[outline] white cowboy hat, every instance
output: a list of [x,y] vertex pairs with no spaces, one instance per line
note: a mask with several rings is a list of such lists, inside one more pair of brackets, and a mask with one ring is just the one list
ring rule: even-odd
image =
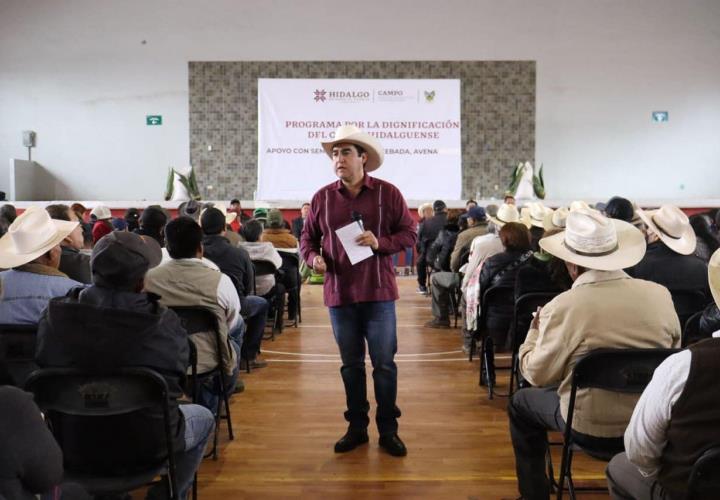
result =
[[91,212],[91,216],[95,216],[96,220],[100,220],[111,219],[112,215],[110,210],[107,206],[103,205],[98,205],[93,208]]
[[531,202],[521,209],[522,218],[529,221],[531,225],[540,228],[544,227],[544,221],[547,216],[552,216],[553,210],[550,208],[545,206],[540,202]]
[[558,230],[556,229],[565,230],[567,217],[570,211],[567,207],[561,207],[547,214],[543,222],[544,231]]
[[352,125],[345,125],[338,128],[335,132],[333,140],[328,142],[321,142],[323,148],[329,157],[332,158],[332,150],[335,145],[341,143],[349,143],[358,145],[365,149],[368,158],[365,164],[365,171],[370,172],[375,170],[380,167],[384,159],[384,150],[377,139],[356,127]]
[[488,218],[499,228],[510,222],[521,223],[529,227],[530,225],[529,221],[526,216],[522,218],[515,205],[503,203],[498,209],[496,216],[489,216]]
[[569,211],[573,211],[581,209],[595,210],[591,208],[587,202],[580,200],[576,200],[571,203],[569,207]]
[[714,252],[709,261],[708,266],[708,270],[709,286],[716,305],[720,306],[720,248]]
[[17,267],[32,261],[41,256],[56,246],[76,228],[79,223],[51,219],[49,214],[42,208],[33,206],[26,209],[9,227],[7,232],[0,240],[0,268],[5,269]]
[[690,255],[696,250],[696,236],[692,227],[686,214],[677,207],[672,205],[664,205],[656,210],[646,210],[638,209],[637,213],[642,220],[660,239],[665,245],[675,252],[684,255]]
[[226,221],[226,224],[231,224],[237,217],[237,213],[233,212],[228,212],[224,203],[220,202],[214,204],[214,208],[215,208],[221,211],[225,217]]
[[540,247],[545,251],[563,260],[589,269],[610,271],[628,268],[640,262],[645,254],[646,246],[643,234],[629,223],[622,221],[608,218],[593,209],[578,209],[570,212],[567,218],[565,231],[539,240]]

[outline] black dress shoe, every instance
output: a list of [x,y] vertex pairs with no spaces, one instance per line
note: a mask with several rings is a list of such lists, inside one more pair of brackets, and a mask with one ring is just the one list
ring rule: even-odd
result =
[[406,447],[402,441],[396,433],[381,436],[379,440],[379,445],[388,452],[391,456],[398,456],[398,457],[407,455],[407,451]]
[[349,430],[340,440],[336,442],[334,449],[335,453],[342,453],[350,451],[361,445],[366,443],[369,441],[367,431]]

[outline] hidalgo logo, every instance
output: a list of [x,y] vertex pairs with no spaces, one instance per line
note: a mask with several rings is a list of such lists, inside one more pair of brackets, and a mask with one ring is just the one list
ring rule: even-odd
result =
[[424,91],[424,95],[426,100],[426,102],[433,102],[436,94],[434,90],[432,91]]
[[326,96],[327,93],[325,89],[320,90],[316,89],[314,92],[314,98],[315,102],[325,102],[327,97]]

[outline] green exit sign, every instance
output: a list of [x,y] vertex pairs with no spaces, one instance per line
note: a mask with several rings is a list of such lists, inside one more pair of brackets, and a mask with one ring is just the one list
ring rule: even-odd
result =
[[162,116],[160,115],[147,115],[146,118],[146,125],[150,126],[161,125],[162,125]]

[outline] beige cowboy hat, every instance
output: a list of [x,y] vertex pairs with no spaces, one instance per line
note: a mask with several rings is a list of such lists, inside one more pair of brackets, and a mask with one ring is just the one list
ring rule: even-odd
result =
[[96,220],[104,220],[112,218],[112,214],[110,210],[107,206],[103,205],[98,205],[93,208],[91,212],[91,216],[95,216]]
[[646,250],[646,244],[643,234],[631,224],[620,220],[610,219],[594,210],[580,208],[569,213],[567,217],[565,231],[539,240],[540,247],[545,251],[563,260],[589,269],[610,271],[623,269],[633,266],[642,260]]
[[225,204],[221,202],[213,204],[213,207],[221,211],[225,217],[226,224],[231,224],[237,217],[237,213],[233,212],[228,212]]
[[365,132],[361,131],[358,127],[351,125],[345,125],[340,127],[335,131],[333,140],[328,142],[321,142],[323,148],[329,157],[332,158],[332,150],[335,145],[341,143],[349,143],[358,145],[365,149],[368,158],[365,164],[365,171],[370,172],[375,170],[380,167],[384,159],[384,150],[377,139]]
[[716,305],[720,306],[720,248],[714,252],[709,261],[708,268],[709,286]]
[[543,221],[543,227],[545,231],[558,230],[556,229],[565,230],[567,217],[570,211],[567,207],[561,207],[557,209],[546,215],[545,219]]
[[696,250],[696,236],[692,227],[686,214],[677,207],[672,205],[664,205],[656,210],[646,210],[638,209],[637,213],[642,220],[660,239],[665,245],[675,252],[684,255],[690,255]]
[[521,223],[529,227],[530,223],[527,217],[521,217],[516,205],[503,203],[498,209],[495,216],[488,216],[489,220],[499,228],[510,222]]
[[540,202],[531,202],[521,209],[521,218],[530,222],[532,226],[543,228],[544,226],[544,221],[547,216],[552,216],[553,211],[551,208],[547,207]]
[[0,240],[0,268],[5,269],[17,267],[32,261],[41,256],[62,242],[77,226],[79,222],[73,222],[51,219],[50,215],[42,208],[33,206],[26,209],[9,227],[7,232]]
[[590,207],[588,203],[582,200],[576,200],[571,203],[569,207],[569,211],[573,211],[581,209],[594,210],[596,210],[591,207]]

